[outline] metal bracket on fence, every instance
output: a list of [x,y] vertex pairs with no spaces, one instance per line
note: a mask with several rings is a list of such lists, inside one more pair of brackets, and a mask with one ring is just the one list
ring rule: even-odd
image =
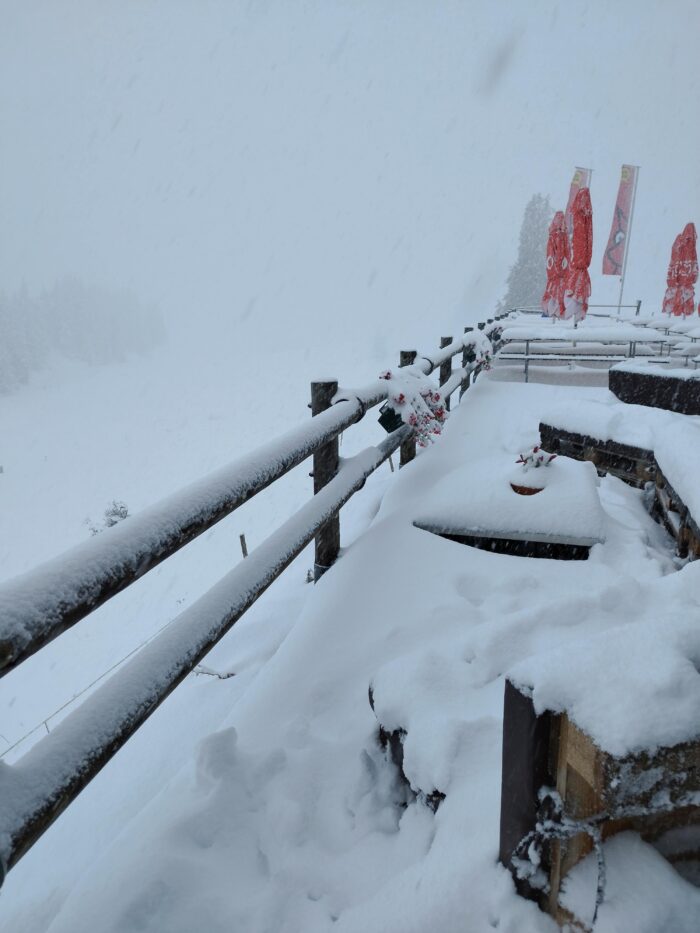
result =
[[[332,403],[334,405],[342,402],[349,401],[349,402],[356,401],[360,408],[358,415],[354,423],[359,423],[364,417],[368,409],[367,405],[360,397],[355,395],[356,396],[346,396],[334,399]],[[312,408],[312,404],[309,404],[308,408]]]

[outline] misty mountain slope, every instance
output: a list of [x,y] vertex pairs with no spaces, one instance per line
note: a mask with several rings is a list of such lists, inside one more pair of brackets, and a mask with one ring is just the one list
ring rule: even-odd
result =
[[[161,346],[146,357],[100,366],[59,361],[32,376],[28,385],[0,398],[0,418],[4,426],[3,471],[0,475],[0,566],[5,580],[91,537],[91,528],[106,534],[103,513],[114,499],[124,502],[132,515],[310,417],[307,407],[311,374],[317,374],[312,351],[301,351],[294,360],[298,377],[288,372],[287,350],[268,346],[260,357],[248,357],[234,347],[199,347],[190,341]],[[159,630],[242,559],[238,534],[245,533],[250,550],[313,494],[307,465],[302,465],[0,680],[0,752],[22,740],[3,760],[13,762],[46,733],[43,721]],[[78,876],[101,850],[181,766],[193,758],[197,745],[230,707],[230,694],[212,690],[212,678],[192,676],[127,745],[115,766],[104,772],[7,878],[0,895],[2,920],[12,915],[13,930],[41,931]],[[306,552],[234,629],[239,649],[215,650],[206,660],[211,667],[231,662],[238,671],[233,694],[243,690],[292,625],[308,589],[304,580],[314,556]],[[366,488],[344,511],[343,542],[349,542],[376,509],[376,492],[389,477],[389,466],[368,480]],[[384,436],[373,411],[342,440],[344,456]],[[336,354],[337,374],[360,372],[364,383],[385,367],[342,348]],[[75,707],[73,703],[48,723],[50,729]]]

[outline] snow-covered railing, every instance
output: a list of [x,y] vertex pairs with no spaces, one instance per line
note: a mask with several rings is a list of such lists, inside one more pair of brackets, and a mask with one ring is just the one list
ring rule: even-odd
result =
[[[312,421],[293,430],[81,546],[0,587],[0,676],[6,673],[307,458],[313,454],[314,497],[216,585],[147,644],[84,703],[12,766],[0,763],[0,879],[15,864],[108,761],[311,540],[315,539],[315,579],[319,578],[338,556],[340,540],[339,509],[363,486],[366,478],[400,446],[404,465],[415,453],[415,431],[411,424],[400,424],[380,443],[347,460],[340,460],[337,436],[389,396],[389,382],[381,379],[364,389],[340,393],[336,382],[312,382]],[[422,379],[438,368],[445,399],[459,388],[463,391],[492,357],[488,334],[497,339],[500,325],[492,319],[456,339],[442,337],[440,350],[427,356],[403,350],[400,365],[411,365]],[[461,352],[463,366],[452,372],[452,358]]]
[[199,600],[186,610],[104,685],[13,766],[3,766],[0,772],[0,867],[11,868],[128,739],[311,540],[317,532],[364,483],[366,479],[412,431],[405,425],[380,443],[343,462],[337,475],[314,497]]
[[215,524],[318,450],[362,417],[365,411],[386,399],[386,387],[379,383],[366,392],[338,403],[312,420],[138,514],[87,542],[0,587],[0,677],[4,674]]

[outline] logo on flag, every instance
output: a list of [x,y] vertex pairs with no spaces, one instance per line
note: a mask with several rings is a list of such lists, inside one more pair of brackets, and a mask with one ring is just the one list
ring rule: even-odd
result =
[[638,170],[636,166],[622,165],[620,182],[609,239],[604,253],[602,271],[604,275],[614,275],[621,276],[623,267],[629,231],[630,216]]
[[572,207],[574,199],[580,188],[584,187],[589,188],[592,174],[591,169],[586,168],[576,167],[570,188],[569,196],[565,213],[568,233],[571,235],[572,229]]

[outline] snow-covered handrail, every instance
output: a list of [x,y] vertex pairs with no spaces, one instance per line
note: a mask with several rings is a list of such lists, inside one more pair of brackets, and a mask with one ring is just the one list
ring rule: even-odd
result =
[[365,479],[411,435],[411,428],[403,426],[376,445],[341,463],[338,475],[209,591],[186,610],[97,691],[13,766],[0,764],[0,884],[4,873],[12,867],[85,787],[116,752],[304,548],[324,524],[364,485]]
[[[341,432],[363,417],[364,412],[387,398],[387,383],[380,380],[362,389],[339,393],[332,407],[316,415],[312,421],[290,431],[231,464],[194,483],[98,537],[0,586],[0,677],[166,559],[328,443]],[[415,364],[425,375],[449,362],[457,353],[480,349],[488,340],[484,333],[502,325],[490,318],[488,322],[465,334],[429,356],[419,356]]]
[[[377,467],[400,447],[402,466],[415,456],[416,428],[413,421],[394,431],[381,443],[344,462],[340,458],[338,436],[374,406],[389,399],[389,384],[384,376],[365,388],[339,391],[336,381],[311,383],[311,422],[296,428],[84,544],[0,587],[0,677],[313,454],[314,497],[218,584],[144,646],[80,707],[14,765],[0,764],[0,880],[159,705],[314,537],[315,541],[315,581],[336,561],[340,547],[339,510]],[[492,345],[487,335],[501,329],[499,318],[466,330],[461,338],[442,337],[440,351],[427,357],[410,350],[400,353],[400,367],[411,367],[423,378],[439,367],[439,381],[449,410],[449,397],[460,385],[463,393],[480,369],[488,366]],[[462,352],[462,367],[452,370],[452,357]]]
[[443,364],[465,350],[472,349],[478,350],[484,345],[484,337],[502,329],[504,325],[498,320],[490,319],[482,329],[470,330],[462,336],[454,340],[445,347],[431,353],[429,355],[418,353],[416,365],[420,367],[423,373],[428,375]]
[[358,390],[311,420],[143,511],[100,535],[27,573],[9,581],[0,588],[0,677],[201,534],[322,447],[363,416],[365,411],[386,399],[387,384],[379,382],[366,390]]

